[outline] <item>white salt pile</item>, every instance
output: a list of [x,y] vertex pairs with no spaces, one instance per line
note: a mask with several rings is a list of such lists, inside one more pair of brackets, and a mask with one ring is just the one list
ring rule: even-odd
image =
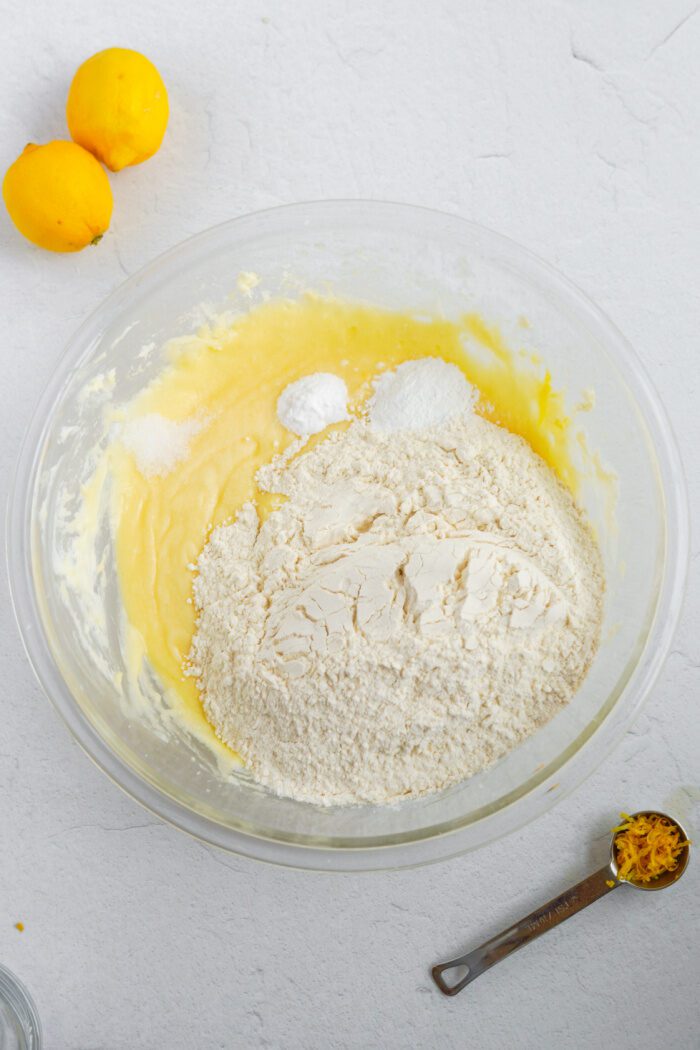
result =
[[477,395],[459,368],[438,358],[425,358],[400,364],[394,371],[383,374],[374,383],[374,394],[369,403],[369,418],[373,427],[384,432],[394,432],[404,430],[417,430],[440,425],[471,411]]
[[195,419],[176,422],[156,413],[151,413],[132,420],[125,425],[121,437],[123,443],[134,455],[140,472],[146,477],[163,476],[169,473],[175,465],[187,456],[191,439],[201,429],[202,423]]
[[340,377],[330,373],[319,372],[306,376],[287,386],[278,399],[277,406],[278,419],[285,428],[300,437],[305,438],[322,431],[328,425],[349,419],[347,408],[348,391],[345,383]]

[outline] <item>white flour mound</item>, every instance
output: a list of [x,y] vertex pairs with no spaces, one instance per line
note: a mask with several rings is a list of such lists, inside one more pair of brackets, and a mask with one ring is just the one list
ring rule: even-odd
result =
[[598,549],[570,494],[522,439],[471,414],[438,429],[384,433],[361,421],[288,463],[280,460],[258,473],[262,487],[289,497],[261,526],[252,503],[245,506],[234,523],[216,528],[199,559],[194,593],[199,616],[189,671],[197,677],[207,713],[220,736],[241,754],[253,777],[279,794],[320,804],[385,803],[441,789],[483,769],[552,718],[571,698],[588,670],[599,640],[604,579]]

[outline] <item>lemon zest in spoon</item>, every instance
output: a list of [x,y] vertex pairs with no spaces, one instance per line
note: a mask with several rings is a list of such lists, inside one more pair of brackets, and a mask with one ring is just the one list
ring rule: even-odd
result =
[[612,829],[615,839],[615,849],[618,868],[617,879],[623,881],[647,883],[665,873],[676,869],[680,855],[690,842],[683,838],[679,827],[666,818],[658,814],[640,814],[634,818],[622,812],[623,823]]

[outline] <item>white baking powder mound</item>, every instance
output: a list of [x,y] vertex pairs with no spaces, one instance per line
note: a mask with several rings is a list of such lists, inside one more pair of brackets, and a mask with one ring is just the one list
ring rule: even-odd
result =
[[471,411],[476,398],[475,392],[459,368],[438,358],[425,358],[419,360],[404,362],[393,371],[382,374],[374,383],[374,394],[369,403],[369,417],[373,428],[387,433],[405,430],[417,430],[440,425]]

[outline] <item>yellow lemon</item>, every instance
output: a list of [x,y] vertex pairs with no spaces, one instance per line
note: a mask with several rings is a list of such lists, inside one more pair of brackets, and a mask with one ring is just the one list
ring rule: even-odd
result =
[[55,140],[45,145],[29,144],[6,172],[2,188],[5,204],[14,224],[23,235],[39,246],[57,252],[77,251],[92,243],[97,243],[109,226],[113,205],[113,199],[108,177],[94,156],[72,141]]
[[66,111],[68,125],[72,139],[91,152],[112,171],[118,171],[127,166],[140,163],[153,155],[161,145],[167,125],[169,112],[167,92],[159,72],[147,58],[136,51],[111,47],[94,55],[80,66],[71,84]]

